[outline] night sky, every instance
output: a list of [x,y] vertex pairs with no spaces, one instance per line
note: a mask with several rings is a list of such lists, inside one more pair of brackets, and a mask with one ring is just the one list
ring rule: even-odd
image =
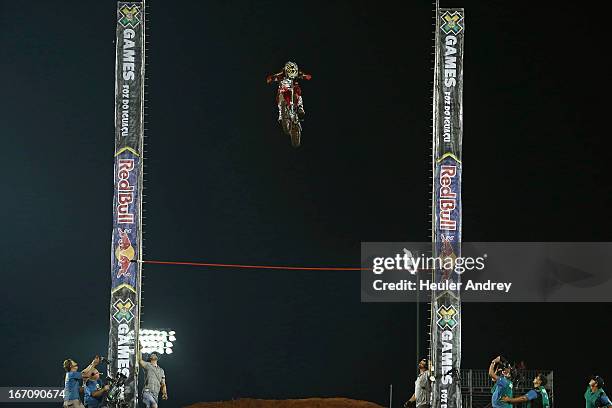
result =
[[[425,241],[429,239],[432,47],[432,8],[430,2],[382,2],[364,1],[290,2],[246,1],[150,1],[147,109],[145,259],[308,266],[358,266],[361,241]],[[115,1],[0,1],[1,174],[3,178],[0,307],[1,386],[60,386],[63,382],[62,360],[71,356],[84,366],[96,354],[107,354],[113,188]],[[594,39],[597,17],[587,5],[549,2],[451,1],[441,5],[466,7],[464,102],[463,240],[468,241],[609,241],[611,196],[606,118],[593,117],[599,85]],[[145,265],[142,327],[171,328],[177,331],[176,353],[159,361],[166,372],[170,400],[161,407],[242,397],[277,398],[343,396],[386,404],[389,384],[394,384],[397,406],[412,394],[416,360],[415,304],[361,304],[359,273],[221,270]],[[557,401],[564,407],[579,407],[590,374],[597,373],[612,381],[611,360],[604,334],[610,325],[611,304],[465,304],[463,311],[463,368],[484,368],[498,354],[527,362],[528,367],[554,369]],[[302,84],[306,113],[302,148],[295,150],[277,126],[273,87],[264,78],[291,59],[314,78]]]

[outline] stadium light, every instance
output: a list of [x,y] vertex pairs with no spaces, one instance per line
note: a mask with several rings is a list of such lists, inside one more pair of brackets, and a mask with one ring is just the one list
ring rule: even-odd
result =
[[141,351],[144,353],[150,353],[155,352],[160,354],[172,354],[173,352],[174,343],[176,340],[176,332],[172,330],[161,330],[141,329],[139,333],[139,338],[141,346]]

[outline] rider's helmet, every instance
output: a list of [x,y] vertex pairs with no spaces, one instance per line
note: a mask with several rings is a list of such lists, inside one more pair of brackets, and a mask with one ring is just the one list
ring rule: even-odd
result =
[[298,75],[298,67],[296,63],[290,61],[285,64],[284,69],[285,76],[291,79],[295,79]]

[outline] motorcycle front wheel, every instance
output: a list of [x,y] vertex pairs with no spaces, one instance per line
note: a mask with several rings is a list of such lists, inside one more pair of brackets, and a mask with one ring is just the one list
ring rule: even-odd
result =
[[291,123],[290,129],[289,133],[291,138],[291,143],[294,148],[296,148],[300,146],[301,142],[301,127],[300,123],[296,120],[296,121]]
[[301,142],[301,125],[298,119],[296,114],[292,115],[289,107],[285,105],[282,110],[281,123],[282,128],[284,133],[291,137],[291,145],[296,148],[300,146]]

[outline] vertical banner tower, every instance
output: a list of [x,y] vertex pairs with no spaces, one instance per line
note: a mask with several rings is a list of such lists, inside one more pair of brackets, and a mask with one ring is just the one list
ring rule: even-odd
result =
[[[433,255],[443,259],[461,257],[461,185],[462,169],[461,156],[463,129],[462,120],[464,17],[464,9],[440,9],[436,0],[435,47],[433,93],[433,174],[432,231]],[[461,307],[459,291],[445,290],[447,291],[433,291],[431,303],[431,329],[430,350],[432,365],[432,375],[435,379],[432,386],[432,408],[452,408],[461,407],[461,396],[459,380],[459,373],[461,357]],[[436,283],[448,281],[459,282],[460,276],[449,269],[433,269],[433,279]]]
[[125,399],[129,406],[138,407],[138,366],[136,358],[140,325],[141,275],[141,263],[132,262],[142,258],[142,201],[143,179],[144,109],[144,71],[145,51],[144,42],[145,6],[144,2],[119,2],[117,10],[116,45],[115,118],[114,190],[112,243],[111,252],[111,287],[109,349],[109,375],[116,376],[118,372],[126,375]]

